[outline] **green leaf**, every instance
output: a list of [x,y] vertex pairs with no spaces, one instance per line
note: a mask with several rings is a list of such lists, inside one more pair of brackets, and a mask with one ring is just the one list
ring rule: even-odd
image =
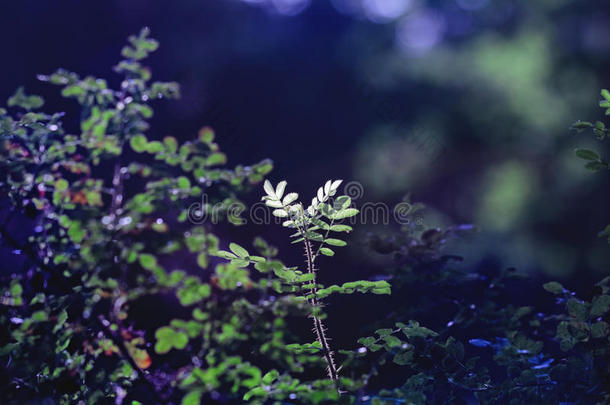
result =
[[192,313],[194,319],[200,321],[204,321],[208,319],[209,319],[209,314],[205,312],[198,308],[195,308]]
[[162,152],[164,151],[164,147],[162,143],[158,141],[151,141],[146,145],[145,150],[149,153],[155,154],[156,153]]
[[68,189],[69,185],[68,180],[67,182],[64,178],[56,180],[55,185],[55,190],[58,191],[63,191],[67,189]]
[[36,311],[31,315],[31,319],[36,322],[42,322],[47,320],[48,318],[48,316],[46,312],[42,310],[38,310],[40,311]]
[[560,294],[564,292],[564,287],[559,283],[555,281],[551,281],[544,284],[543,283],[543,288],[547,291],[553,294]]
[[596,297],[592,301],[591,309],[590,312],[590,316],[594,318],[604,315],[610,308],[610,295],[601,295]]
[[205,127],[199,130],[199,139],[203,142],[207,144],[210,144],[214,139],[214,134],[215,136],[213,129],[209,127]]
[[241,268],[248,266],[250,262],[246,259],[236,258],[238,259],[234,259],[230,262],[234,265]]
[[276,370],[271,370],[271,371],[265,374],[262,378],[262,382],[267,385],[269,385],[279,377],[279,372]]
[[571,127],[574,129],[581,130],[589,128],[590,128],[594,125],[590,122],[580,121],[576,121],[578,122],[573,123]]
[[393,348],[391,347],[396,347],[401,346],[403,342],[398,338],[396,336],[390,335],[386,335],[382,337],[388,347]]
[[608,164],[600,161],[589,161],[589,162],[585,164],[585,168],[586,168],[592,171],[598,171],[608,169]]
[[220,250],[213,254],[213,255],[230,260],[238,257],[234,254],[230,252],[222,250]]
[[207,253],[206,252],[202,252],[198,254],[197,258],[197,262],[200,267],[204,269],[208,267],[209,262]]
[[350,232],[353,230],[351,226],[338,224],[339,225],[334,225],[330,226],[330,230],[332,231],[339,232]]
[[394,356],[393,361],[395,364],[402,365],[406,365],[412,362],[413,356],[413,351],[409,350],[405,351],[400,352]]
[[594,338],[604,338],[608,335],[609,329],[609,324],[603,321],[599,321],[591,325],[591,336]]
[[398,322],[395,326],[399,327],[405,336],[410,339],[417,338],[424,338],[437,336],[439,334],[430,329],[422,326],[420,326],[419,322],[411,320],[408,325]]
[[138,258],[141,266],[146,269],[149,270],[155,269],[157,265],[157,261],[156,257],[151,254],[143,253],[145,254],[140,254]]
[[181,402],[181,405],[199,405],[201,400],[202,392],[203,391],[197,390],[195,391],[191,391],[184,396]]
[[381,337],[387,336],[392,334],[393,330],[389,328],[380,328],[382,329],[378,329],[374,332],[377,334]]
[[376,340],[374,337],[370,336],[369,337],[361,338],[357,340],[357,342],[365,346],[368,346],[373,344],[377,341]]
[[600,159],[600,156],[594,151],[586,149],[576,149],[575,152],[576,156],[580,158],[585,160],[596,161]]
[[573,298],[567,301],[568,313],[573,317],[580,321],[585,321],[587,314],[587,308],[585,304],[577,299]]
[[12,297],[20,297],[23,291],[23,289],[20,283],[16,282],[15,282],[11,284],[10,291]]
[[255,387],[247,392],[244,396],[243,399],[244,401],[248,401],[253,397],[266,397],[267,393],[263,387]]
[[219,153],[214,153],[208,156],[206,160],[206,164],[207,166],[211,166],[225,164],[227,160],[226,155],[223,153],[217,152]]
[[248,251],[239,245],[235,243],[230,243],[230,247],[231,251],[239,257],[244,258],[248,257],[249,255]]
[[351,204],[351,200],[350,197],[346,196],[340,196],[335,199],[335,200],[333,204],[334,209],[339,211],[347,209]]
[[347,218],[352,217],[358,214],[359,212],[357,209],[353,208],[348,208],[334,213],[330,213],[329,218],[336,220],[339,220]]
[[147,145],[148,142],[146,137],[143,135],[139,134],[134,136],[130,139],[130,145],[133,150],[138,153],[140,153],[146,151]]
[[23,87],[19,87],[13,95],[8,99],[7,104],[10,107],[17,106],[29,111],[34,109],[38,109],[44,105],[44,101],[41,97],[33,95],[31,96],[26,95]]
[[607,100],[610,101],[610,91],[609,91],[606,89],[602,89],[601,92],[602,97]]
[[163,139],[163,142],[167,148],[171,153],[175,153],[176,152],[178,148],[178,144],[175,138],[170,136],[168,136]]
[[175,333],[174,333],[172,341],[173,341],[173,346],[178,349],[184,349],[188,343],[188,337],[186,333],[182,332],[177,332]]
[[191,188],[191,184],[190,180],[186,177],[184,176],[180,176],[177,181],[178,187],[182,189],[189,189]]
[[320,253],[321,253],[326,256],[334,256],[334,251],[328,248],[324,248],[324,247],[320,249]]
[[188,306],[201,301],[204,299],[209,297],[211,293],[211,288],[209,284],[203,283],[201,281],[198,277],[190,276],[185,279],[183,286],[176,291],[176,294],[180,301],[183,306]]
[[76,243],[81,243],[85,236],[85,230],[83,230],[78,222],[74,222],[69,226],[68,231],[68,235],[71,240]]
[[324,243],[328,244],[332,246],[336,246],[340,247],[342,246],[346,246],[347,244],[345,241],[337,239],[329,238],[324,240]]

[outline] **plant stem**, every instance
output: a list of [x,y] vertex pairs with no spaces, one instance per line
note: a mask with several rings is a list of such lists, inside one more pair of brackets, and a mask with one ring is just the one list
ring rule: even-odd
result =
[[327,372],[330,379],[337,384],[338,380],[338,373],[337,368],[334,362],[333,353],[330,348],[325,332],[325,327],[322,321],[316,313],[316,310],[319,306],[319,302],[316,296],[317,291],[315,274],[316,270],[313,262],[315,257],[314,257],[311,244],[306,235],[304,238],[305,253],[308,273],[314,274],[314,277],[312,281],[313,286],[311,291],[313,295],[309,302],[313,309],[312,315],[314,326],[314,331],[316,334],[317,339],[321,346],[324,357],[327,364]]

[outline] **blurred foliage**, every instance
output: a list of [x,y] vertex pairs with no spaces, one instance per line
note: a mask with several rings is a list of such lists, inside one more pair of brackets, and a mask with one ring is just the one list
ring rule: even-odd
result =
[[[449,239],[469,231],[472,227],[463,225],[442,230],[437,228],[417,230],[412,226],[403,227],[401,233],[381,240],[373,234],[370,246],[374,252],[393,256],[395,266],[387,270],[386,276],[392,285],[394,299],[390,305],[391,310],[370,329],[369,335],[358,340],[363,346],[348,354],[348,364],[363,371],[370,388],[366,395],[373,404],[416,403],[482,403],[487,404],[604,403],[610,400],[610,339],[608,325],[610,318],[610,278],[606,278],[594,286],[583,300],[557,282],[547,282],[542,287],[555,296],[554,303],[538,308],[528,299],[515,296],[526,291],[535,293],[543,288],[532,286],[531,280],[512,269],[502,271],[486,268],[476,271],[463,271],[454,263],[459,257],[441,254],[441,249]],[[424,325],[412,319],[427,320]]]

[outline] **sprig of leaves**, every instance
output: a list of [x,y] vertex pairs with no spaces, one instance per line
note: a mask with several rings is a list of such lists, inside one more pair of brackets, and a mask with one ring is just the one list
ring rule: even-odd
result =
[[275,188],[267,179],[264,184],[264,190],[266,194],[262,199],[266,205],[274,209],[272,213],[276,217],[288,219],[281,224],[285,227],[297,229],[297,232],[291,235],[292,243],[307,241],[318,243],[317,249],[313,255],[314,262],[319,253],[332,257],[335,253],[329,246],[337,247],[346,246],[346,241],[329,236],[331,232],[348,233],[352,231],[351,225],[337,224],[336,222],[358,215],[359,211],[351,206],[351,199],[344,195],[336,196],[342,180],[328,180],[323,186],[319,187],[309,206],[305,210],[302,203],[297,201],[298,193],[289,193],[284,196],[287,185],[287,181],[281,181]]

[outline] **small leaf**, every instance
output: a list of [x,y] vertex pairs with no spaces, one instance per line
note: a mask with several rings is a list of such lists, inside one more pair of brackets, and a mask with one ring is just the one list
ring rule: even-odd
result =
[[275,191],[272,185],[269,180],[265,180],[263,187],[268,196],[273,197],[273,199],[278,199],[275,194]]
[[230,248],[233,253],[242,258],[248,257],[249,255],[248,251],[239,245],[235,243],[230,243]]
[[69,183],[64,179],[58,179],[55,183],[55,190],[58,191],[62,191],[66,190],[69,186]]
[[547,291],[553,294],[560,294],[564,292],[564,287],[559,283],[555,281],[553,281],[543,284],[543,288]]
[[272,213],[274,216],[282,218],[284,217],[288,217],[289,216],[288,212],[283,209],[277,209],[272,212]]
[[234,259],[230,262],[234,265],[241,268],[248,266],[250,262],[249,261],[245,259],[237,258],[238,259]]
[[244,395],[243,399],[244,401],[248,401],[253,397],[266,397],[267,393],[263,387],[257,387],[253,388]]
[[587,308],[585,304],[577,299],[573,298],[567,301],[567,305],[568,313],[579,321],[585,321],[587,314]]
[[298,194],[293,192],[292,193],[288,193],[284,198],[282,202],[285,207],[298,199]]
[[181,405],[199,405],[201,402],[202,391],[198,390],[194,391],[192,391],[186,394],[183,398],[181,402]]
[[223,153],[217,152],[219,153],[214,153],[208,156],[206,160],[206,165],[211,166],[222,164],[226,163],[227,159],[226,155]]
[[396,347],[401,346],[403,342],[398,337],[391,335],[386,335],[382,337],[388,347]]
[[607,336],[608,335],[609,327],[608,323],[607,323],[603,321],[599,321],[591,325],[591,336],[594,338],[603,338]]
[[576,149],[575,151],[576,155],[582,159],[593,161],[596,161],[600,159],[600,156],[594,151],[586,149]]
[[590,169],[588,170],[595,171],[604,170],[608,168],[608,166],[606,163],[598,161],[589,161],[589,162],[585,164],[585,168]]
[[332,183],[330,188],[332,192],[333,191],[336,191],[343,180],[337,180]]
[[330,226],[330,230],[332,231],[339,232],[348,232],[352,231],[352,227],[347,225],[343,225],[339,224],[340,225],[334,225]]
[[335,220],[339,220],[354,216],[358,214],[359,212],[357,209],[353,208],[347,208],[347,209],[336,212],[329,215],[330,218]]
[[346,246],[347,244],[345,241],[337,239],[331,238],[329,238],[324,240],[324,243],[328,244],[332,246],[337,246],[341,247],[342,246]]
[[336,198],[333,204],[333,208],[339,211],[346,209],[351,205],[351,201],[350,197],[346,196],[341,196]]
[[234,259],[238,257],[234,254],[230,252],[222,250],[218,250],[214,255],[222,258],[229,259]]
[[267,385],[269,385],[279,377],[279,374],[277,370],[271,370],[271,371],[265,374],[262,378],[262,382]]
[[204,269],[208,267],[208,262],[209,264],[208,257],[208,256],[206,252],[202,252],[198,254],[197,258],[197,262],[200,267]]
[[323,255],[330,256],[334,256],[334,251],[328,248],[321,248],[320,251]]
[[322,187],[320,187],[317,192],[317,198],[320,202],[324,201],[324,192]]
[[189,189],[191,188],[191,184],[189,179],[188,178],[184,176],[179,176],[178,179],[177,183],[179,188],[184,189]]
[[275,190],[275,193],[278,199],[281,199],[284,193],[287,183],[286,181],[281,181],[277,186]]
[[178,147],[178,146],[177,142],[175,138],[170,136],[168,136],[163,139],[163,142],[167,148],[171,153],[175,153],[177,151]]
[[147,147],[147,138],[143,135],[139,134],[134,136],[130,139],[130,145],[132,149],[136,152],[140,153],[145,151]]
[[394,356],[393,361],[395,364],[402,365],[406,365],[408,364],[412,361],[413,357],[413,351],[409,350],[408,351],[404,351],[399,353]]
[[281,208],[283,207],[283,203],[282,202],[278,200],[273,200],[269,199],[265,201],[265,203],[266,205],[273,208]]
[[154,269],[157,265],[157,261],[156,257],[150,254],[149,254],[143,253],[145,254],[140,254],[138,258],[139,260],[140,265],[144,268],[148,270],[150,270]]
[[214,132],[212,128],[208,127],[203,127],[205,128],[201,128],[198,135],[199,135],[199,139],[203,142],[207,144],[213,142],[214,138]]
[[581,130],[588,128],[590,128],[594,125],[590,122],[580,121],[576,121],[578,122],[573,123],[571,127],[574,129]]
[[325,183],[324,188],[324,193],[329,195],[332,182],[333,181],[329,180]]
[[596,297],[592,300],[592,304],[590,312],[590,316],[595,318],[604,314],[610,309],[610,295],[601,295]]

